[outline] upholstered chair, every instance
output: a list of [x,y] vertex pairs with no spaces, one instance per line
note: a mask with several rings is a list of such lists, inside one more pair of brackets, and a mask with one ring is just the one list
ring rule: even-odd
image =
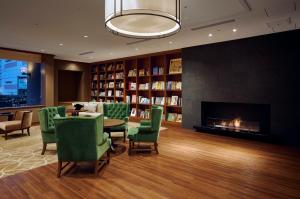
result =
[[7,139],[7,134],[18,130],[21,130],[23,135],[25,128],[27,131],[28,136],[30,136],[30,128],[32,124],[32,115],[33,115],[32,111],[16,111],[14,119],[15,120],[9,121],[0,122],[0,132],[1,134],[5,134],[5,139]]
[[123,137],[124,143],[126,140],[126,134],[128,130],[128,126],[129,110],[129,105],[126,103],[106,103],[103,105],[104,113],[104,117],[110,119],[120,119],[125,121],[125,124],[121,126],[111,128],[110,131],[111,132],[123,132]]
[[58,114],[62,117],[66,116],[65,115],[65,108],[64,106],[60,106],[58,107],[48,107],[40,109],[38,115],[40,124],[41,132],[43,143],[42,155],[44,155],[45,152],[47,147],[47,144],[54,143],[56,143],[56,138],[55,134],[54,121],[53,122],[54,117]]
[[[128,132],[129,145],[128,154],[131,155],[132,151],[145,150],[137,147],[139,146],[135,146],[136,141],[137,142],[152,143],[154,144],[154,149],[158,155],[158,145],[157,141],[158,141],[161,124],[163,112],[163,108],[159,106],[152,106],[151,111],[151,120],[147,120],[141,121],[141,123],[139,127],[134,128],[130,128]],[[152,151],[152,147],[150,150]],[[150,149],[145,149],[148,150]]]
[[[88,161],[92,161],[95,166],[94,172],[97,177],[98,172],[102,166],[109,163],[109,157],[110,140],[107,134],[103,132],[103,114],[99,114],[98,116],[92,116],[86,117],[82,116],[68,117],[62,117],[56,116],[54,120],[56,135],[57,146],[58,164],[58,170],[57,177],[60,177],[62,170],[71,162],[75,162],[70,168],[76,166],[76,162]],[[67,163],[64,166],[63,163]],[[106,157],[104,156],[106,153]]]

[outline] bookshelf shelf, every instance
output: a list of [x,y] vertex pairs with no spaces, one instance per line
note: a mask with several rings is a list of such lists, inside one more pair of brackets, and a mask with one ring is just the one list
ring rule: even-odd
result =
[[[149,119],[151,106],[154,105],[163,107],[164,112],[163,123],[169,125],[180,126],[182,117],[182,90],[177,88],[181,88],[182,75],[181,73],[182,67],[177,60],[181,58],[181,50],[174,50],[165,52],[118,59],[94,63],[91,66],[91,99],[94,99],[98,101],[115,102],[126,102],[130,104],[130,108],[134,116],[129,118],[133,121],[138,121],[142,119]],[[179,81],[180,85],[176,85]],[[169,90],[172,86],[173,90]],[[168,105],[170,104],[177,104],[175,105]],[[168,120],[173,119],[173,121]]]

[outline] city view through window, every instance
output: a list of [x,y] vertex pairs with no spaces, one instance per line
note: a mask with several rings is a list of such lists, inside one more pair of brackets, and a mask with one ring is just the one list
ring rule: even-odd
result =
[[[33,100],[29,98],[35,97],[40,98],[40,87],[36,88],[29,85],[31,81],[32,77],[31,76],[32,74],[28,72],[28,67],[29,63],[25,61],[13,60],[4,59],[0,59],[0,107],[17,107],[21,106],[32,105],[32,102],[37,103],[41,99]],[[31,88],[36,90],[29,91]],[[37,93],[38,95],[33,94],[31,93]]]

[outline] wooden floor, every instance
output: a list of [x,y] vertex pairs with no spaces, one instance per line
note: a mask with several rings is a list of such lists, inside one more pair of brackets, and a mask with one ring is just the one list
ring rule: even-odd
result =
[[76,198],[151,198],[155,199],[162,198],[278,198],[300,198],[300,150],[292,148],[214,135],[204,134],[182,129],[170,129],[161,132],[159,143],[160,154],[128,156],[126,152],[112,158],[110,165],[104,168],[98,178],[85,174],[70,174],[56,179],[56,163],[12,176],[0,179],[0,198]]

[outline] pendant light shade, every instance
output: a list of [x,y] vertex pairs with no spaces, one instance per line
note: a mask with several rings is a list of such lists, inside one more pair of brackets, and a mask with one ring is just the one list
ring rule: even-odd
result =
[[180,21],[180,0],[105,0],[105,24],[107,29],[113,33],[119,35],[127,37],[147,39],[167,37],[179,31],[181,26]]

